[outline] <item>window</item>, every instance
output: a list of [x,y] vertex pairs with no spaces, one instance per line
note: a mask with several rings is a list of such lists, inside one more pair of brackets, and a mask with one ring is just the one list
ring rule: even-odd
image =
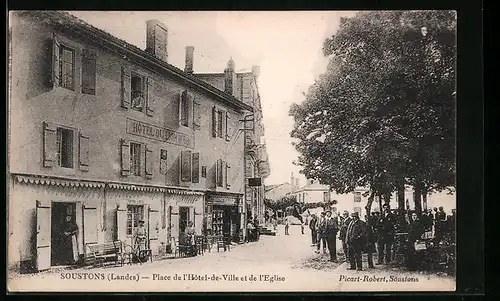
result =
[[183,126],[188,127],[189,125],[189,106],[188,95],[186,91],[184,91],[181,96],[180,109],[180,124]]
[[144,206],[140,205],[128,205],[127,208],[127,235],[133,235],[135,232],[135,230],[138,226],[139,221],[144,219]]
[[142,111],[145,102],[144,99],[144,82],[143,78],[137,75],[133,74],[131,76],[131,92],[132,104],[132,108],[139,111]]
[[187,150],[185,151],[181,151],[180,174],[181,182],[191,182],[192,180],[192,155],[191,151]]
[[58,166],[69,168],[73,168],[73,130],[66,129],[62,128],[57,128],[56,140],[57,148],[57,159]]
[[361,192],[354,192],[354,202],[361,202]]
[[130,172],[132,175],[141,176],[141,144],[135,143],[130,143]]
[[61,45],[59,49],[60,50],[59,54],[60,58],[59,63],[59,86],[67,89],[74,90],[74,73],[75,75],[74,68],[74,50]]
[[330,201],[330,193],[328,192],[323,192],[323,200],[325,203]]
[[198,153],[193,153],[192,156],[192,183],[199,183],[200,177],[200,154]]

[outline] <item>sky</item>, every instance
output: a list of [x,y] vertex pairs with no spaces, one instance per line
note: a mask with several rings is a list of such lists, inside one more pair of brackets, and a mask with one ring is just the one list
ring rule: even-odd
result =
[[290,133],[293,128],[293,118],[287,114],[291,104],[303,102],[303,93],[326,68],[327,60],[322,53],[322,46],[324,39],[335,34],[341,18],[355,15],[354,11],[329,11],[241,12],[236,11],[184,12],[126,12],[122,11],[102,12],[71,11],[70,13],[99,28],[144,50],[146,43],[146,20],[157,19],[168,27],[168,62],[183,69],[185,60],[185,46],[194,46],[194,73],[215,72],[223,72],[229,58],[234,59],[236,71],[249,71],[254,64],[260,66],[260,75],[258,81],[265,131],[265,140],[272,174],[265,181],[266,186],[290,181],[291,174],[300,179],[301,185],[305,184],[305,177],[299,174],[300,167],[292,164],[299,157],[291,143]]

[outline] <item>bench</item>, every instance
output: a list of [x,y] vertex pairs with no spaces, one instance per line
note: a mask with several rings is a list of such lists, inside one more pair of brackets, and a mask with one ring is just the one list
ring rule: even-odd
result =
[[120,263],[123,267],[122,241],[114,241],[112,242],[108,242],[100,244],[96,244],[88,245],[89,252],[88,254],[93,265],[95,266],[99,265],[103,266],[105,261],[108,259],[114,259],[115,264]]

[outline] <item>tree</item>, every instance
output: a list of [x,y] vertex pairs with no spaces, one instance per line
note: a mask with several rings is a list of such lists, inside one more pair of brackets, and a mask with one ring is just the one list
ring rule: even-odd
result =
[[[367,206],[368,214],[375,195],[387,200],[391,193],[400,190],[406,184],[411,184],[420,195],[432,190],[440,190],[455,185],[455,39],[456,17],[454,12],[444,11],[396,11],[360,13],[352,18],[343,18],[338,33],[324,42],[323,51],[330,59],[326,71],[310,88],[303,103],[290,107],[290,113],[296,121],[291,136],[296,139],[295,146],[300,154],[298,163],[307,177],[317,179],[339,193],[351,192],[358,186],[370,187],[371,192]],[[417,208],[420,203],[419,196],[415,204]]]

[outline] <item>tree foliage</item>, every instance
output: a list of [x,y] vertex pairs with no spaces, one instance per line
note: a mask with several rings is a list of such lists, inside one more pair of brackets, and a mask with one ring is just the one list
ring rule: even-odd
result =
[[303,103],[290,106],[290,115],[294,117],[294,128],[290,135],[296,140],[294,144],[300,154],[298,162],[306,176],[327,184],[338,193],[352,192],[358,186],[369,187],[376,195],[387,195],[405,184],[417,186],[427,191],[438,190],[455,185],[455,116],[456,94],[455,90],[456,14],[449,11],[400,11],[388,12],[378,11],[358,14],[351,18],[343,18],[338,32],[323,43],[323,51],[330,59],[326,70],[310,88]]

